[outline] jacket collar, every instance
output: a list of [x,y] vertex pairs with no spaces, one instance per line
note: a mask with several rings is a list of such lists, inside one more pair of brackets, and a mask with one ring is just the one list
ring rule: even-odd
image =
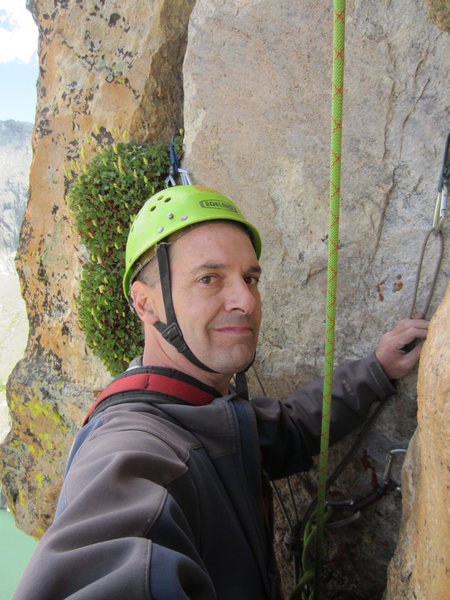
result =
[[215,389],[186,374],[175,369],[160,367],[142,366],[142,359],[135,359],[126,372],[109,384],[101,393],[86,417],[84,424],[86,423],[102,402],[114,395],[129,392],[149,392],[163,398],[172,399],[196,406],[204,406],[210,403],[222,394]]

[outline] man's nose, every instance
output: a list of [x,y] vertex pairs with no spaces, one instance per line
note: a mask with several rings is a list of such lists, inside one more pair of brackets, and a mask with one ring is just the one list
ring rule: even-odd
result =
[[250,314],[255,310],[257,299],[257,291],[253,288],[243,279],[239,278],[232,282],[227,288],[227,295],[225,303],[225,309],[228,311],[238,310],[245,314]]

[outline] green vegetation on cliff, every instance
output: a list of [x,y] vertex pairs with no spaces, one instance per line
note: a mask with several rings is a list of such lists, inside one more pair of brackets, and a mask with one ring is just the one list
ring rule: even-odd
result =
[[147,199],[162,188],[170,167],[169,144],[155,145],[119,142],[100,148],[93,160],[81,166],[79,162],[72,162],[70,169],[65,172],[69,182],[76,176],[68,192],[68,201],[79,234],[87,252],[82,269],[79,294],[77,299],[79,324],[83,331],[88,345],[113,375],[119,374],[128,364],[130,360],[142,352],[143,332],[139,320],[129,308],[122,292],[122,281],[127,236],[133,218]]

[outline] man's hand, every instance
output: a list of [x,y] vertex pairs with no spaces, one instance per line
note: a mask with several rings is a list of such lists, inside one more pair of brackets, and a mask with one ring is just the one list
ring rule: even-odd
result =
[[428,321],[420,318],[403,320],[393,329],[382,336],[380,341],[376,350],[376,356],[388,377],[392,380],[403,378],[418,362],[423,344],[422,342],[407,353],[404,348],[416,339],[425,340],[428,327]]

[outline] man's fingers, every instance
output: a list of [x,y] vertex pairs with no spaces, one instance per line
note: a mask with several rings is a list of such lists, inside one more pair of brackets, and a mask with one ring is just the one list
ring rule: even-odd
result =
[[421,342],[414,346],[410,351],[405,354],[403,359],[407,365],[408,365],[412,368],[413,368],[419,359],[424,342]]
[[418,362],[423,344],[423,340],[426,338],[428,327],[428,321],[420,319],[406,319],[400,322],[394,329],[382,336],[376,350],[376,355],[381,365],[390,379],[397,379],[406,375]]
[[422,320],[424,319],[424,315],[421,313],[414,313],[416,314],[412,315],[411,319],[416,320]]
[[398,330],[407,329],[411,327],[416,327],[419,329],[427,329],[429,324],[427,320],[418,318],[416,319],[405,319],[399,322],[398,324],[392,331]]
[[424,320],[409,320],[400,322],[398,326],[391,331],[390,333],[398,348],[402,348],[416,339],[425,339],[427,334],[428,326],[428,322]]

